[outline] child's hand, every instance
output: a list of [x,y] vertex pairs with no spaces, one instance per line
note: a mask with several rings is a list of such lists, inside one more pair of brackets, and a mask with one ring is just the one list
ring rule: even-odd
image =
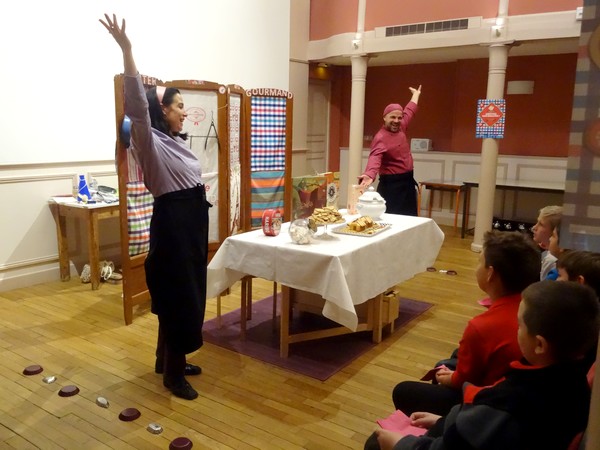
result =
[[402,434],[395,432],[382,429],[375,430],[375,433],[381,450],[393,450],[393,448],[398,441],[404,437]]
[[416,412],[410,415],[411,425],[422,428],[428,429],[432,427],[441,417],[441,416],[434,414],[426,412]]
[[436,379],[439,384],[446,386],[451,386],[451,379],[454,372],[446,367],[442,368],[436,372]]

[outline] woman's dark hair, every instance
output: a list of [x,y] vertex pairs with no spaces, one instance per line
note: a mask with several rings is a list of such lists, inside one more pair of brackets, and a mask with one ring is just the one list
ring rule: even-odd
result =
[[528,286],[540,279],[541,263],[541,257],[538,247],[529,236],[523,233],[492,230],[485,233],[483,247],[486,267],[493,266],[495,272],[500,276],[507,295],[519,293]]
[[573,282],[544,280],[533,284],[526,288],[522,294],[522,301],[526,306],[523,320],[531,336],[540,335],[547,340],[551,347],[551,352],[558,363],[582,357],[597,342],[600,322],[599,312],[600,306],[593,288]]
[[[165,119],[156,91],[156,87],[152,87],[146,91],[146,95],[149,106],[148,107],[151,122],[151,126],[156,129],[173,138],[177,135],[184,140],[188,139],[187,133],[173,133],[170,129],[168,122]],[[173,103],[174,96],[181,93],[177,88],[167,87],[163,96],[162,105],[168,106]]]

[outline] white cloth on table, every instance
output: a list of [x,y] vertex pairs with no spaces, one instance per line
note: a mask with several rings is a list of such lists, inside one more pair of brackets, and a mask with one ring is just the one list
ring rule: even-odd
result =
[[434,221],[428,218],[383,214],[382,221],[392,224],[390,228],[374,236],[368,237],[329,233],[326,237],[316,238],[308,245],[296,245],[288,234],[289,223],[284,224],[278,236],[265,236],[261,229],[229,237],[223,243],[208,266],[207,298],[215,297],[247,274],[280,283],[293,288],[321,295],[326,300],[323,310],[324,316],[355,331],[358,323],[355,305],[360,304],[423,271],[435,262],[444,238],[443,233]]

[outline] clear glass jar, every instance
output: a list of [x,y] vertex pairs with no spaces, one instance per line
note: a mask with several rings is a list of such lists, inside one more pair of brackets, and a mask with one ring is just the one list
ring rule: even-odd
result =
[[309,223],[307,219],[295,219],[290,225],[288,232],[293,242],[297,244],[304,245],[310,243],[310,238],[314,235],[314,231],[309,227]]

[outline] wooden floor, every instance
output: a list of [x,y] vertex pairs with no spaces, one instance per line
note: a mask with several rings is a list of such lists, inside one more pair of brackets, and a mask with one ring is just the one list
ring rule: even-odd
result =
[[[468,319],[482,311],[476,301],[484,296],[475,283],[474,270],[478,255],[470,251],[470,239],[461,240],[459,231],[443,226],[446,238],[435,268],[456,270],[458,275],[452,276],[437,272],[425,272],[398,287],[401,296],[432,302],[434,307],[325,382],[305,377],[208,344],[188,359],[203,367],[204,374],[189,379],[201,395],[194,401],[184,401],[171,396],[153,370],[157,320],[147,307],[136,310],[133,325],[124,326],[120,286],[103,284],[97,292],[78,280],[43,284],[0,294],[0,448],[136,449],[167,448],[174,437],[185,436],[191,439],[195,449],[362,449],[365,439],[375,428],[375,420],[392,413],[391,390],[398,381],[420,378],[437,360],[449,355],[456,346]],[[133,422],[119,421],[118,414],[129,406],[141,410],[141,417]],[[223,299],[225,312],[239,307],[239,286],[235,286],[231,295]],[[258,280],[254,286],[256,300],[269,295],[273,284]],[[78,395],[65,398],[56,394],[65,385],[76,385],[81,389]],[[43,374],[28,377],[21,373],[31,363],[43,366]],[[154,436],[145,429],[152,422],[159,423],[165,432]],[[110,407],[104,410],[94,402],[99,395],[109,399]],[[207,320],[216,316],[215,299],[208,303]],[[58,377],[54,384],[45,384],[41,379],[49,374]]]

